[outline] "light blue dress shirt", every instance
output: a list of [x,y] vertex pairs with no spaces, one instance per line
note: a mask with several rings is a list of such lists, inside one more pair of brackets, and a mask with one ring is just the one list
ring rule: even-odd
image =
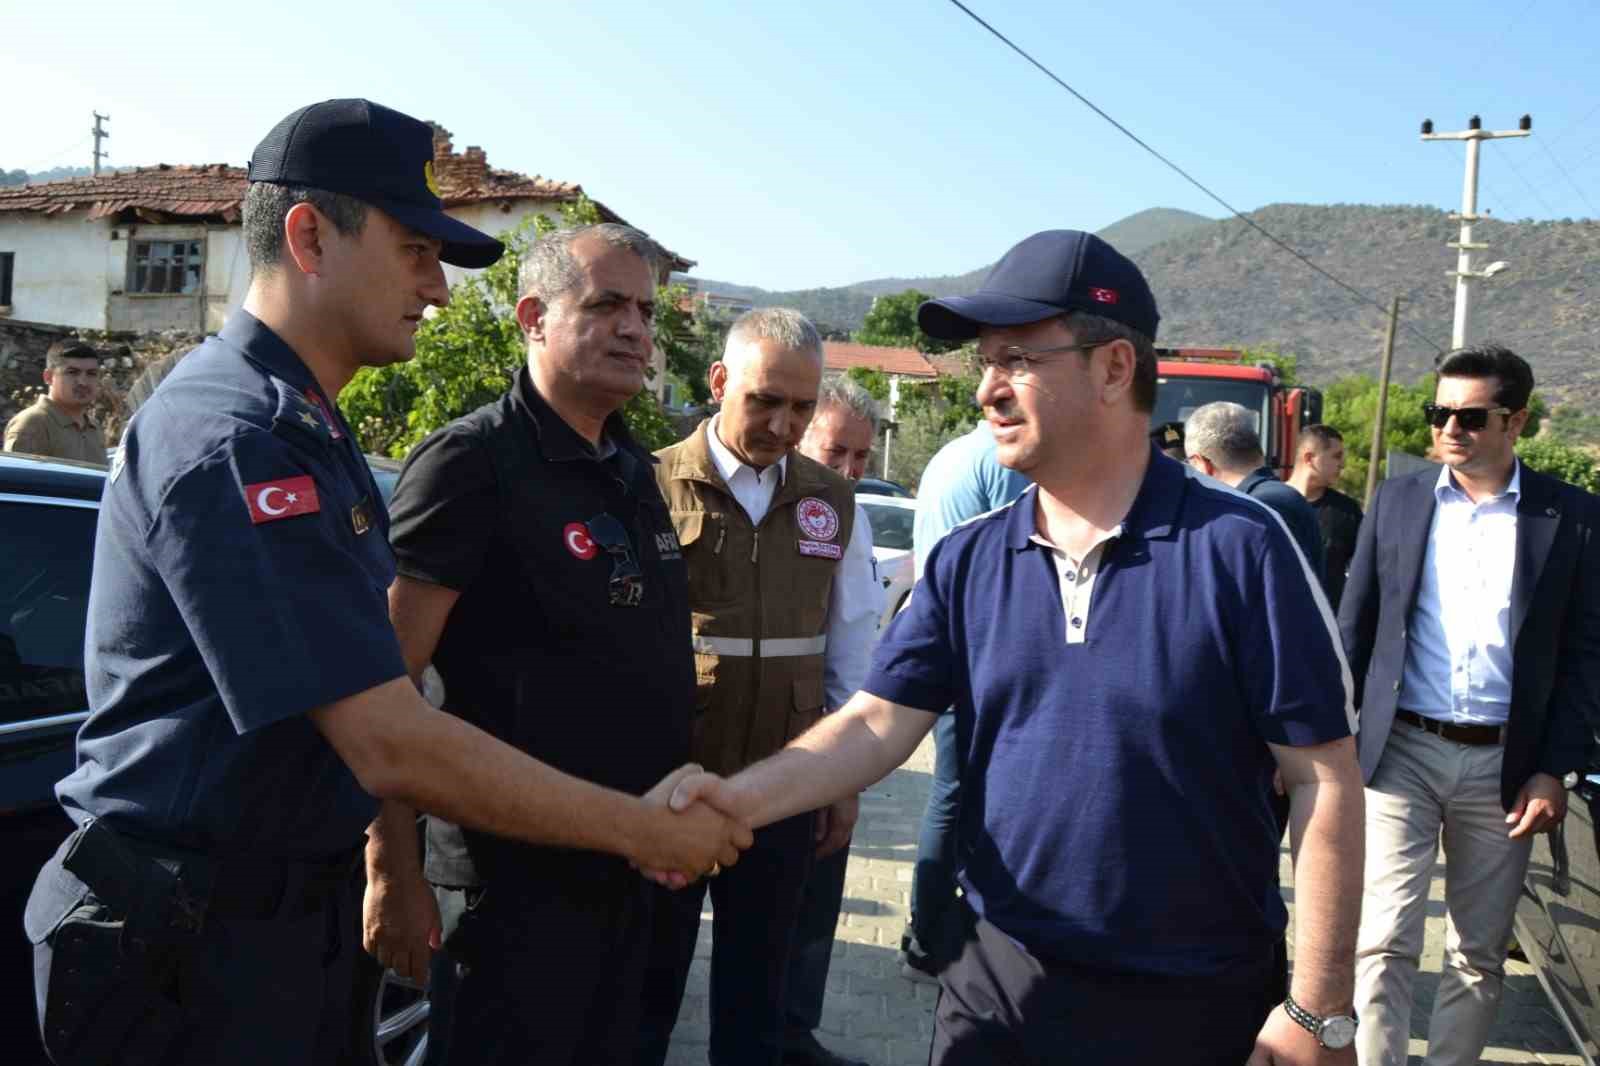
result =
[[1436,501],[1415,605],[1407,629],[1407,651],[1398,706],[1430,718],[1459,724],[1503,725],[1508,717],[1513,667],[1509,633],[1512,584],[1516,560],[1517,508],[1520,495],[1520,460],[1504,492],[1477,504],[1457,485],[1448,466],[1442,470],[1434,490]]

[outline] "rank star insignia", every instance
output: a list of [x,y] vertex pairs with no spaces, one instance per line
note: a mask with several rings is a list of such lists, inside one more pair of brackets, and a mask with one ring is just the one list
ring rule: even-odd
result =
[[317,416],[309,410],[302,410],[299,415],[302,422],[311,427],[317,428],[321,428],[321,423]]

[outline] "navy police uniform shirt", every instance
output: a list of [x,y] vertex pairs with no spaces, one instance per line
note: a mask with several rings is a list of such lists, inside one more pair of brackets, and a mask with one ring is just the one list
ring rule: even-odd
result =
[[1273,877],[1280,838],[1268,798],[1275,762],[1267,745],[1316,745],[1352,734],[1351,683],[1331,613],[1284,528],[1263,506],[1155,452],[1120,536],[1107,543],[1091,589],[1082,642],[1071,642],[1053,551],[1034,540],[1036,488],[1005,508],[957,527],[935,546],[911,602],[880,640],[865,690],[896,703],[935,712],[952,705],[964,773],[957,853],[968,901],[978,913],[1041,959],[1124,973],[1193,977],[1262,973],[1287,916]]
[[[523,367],[505,396],[448,425],[424,440],[409,456],[391,500],[392,539],[400,575],[459,592],[432,659],[445,685],[445,709],[560,770],[611,788],[640,795],[689,759],[696,694],[685,561],[653,472],[654,458],[633,440],[618,413],[608,418],[598,452],[548,405]],[[545,885],[562,878],[598,890],[601,878],[613,874],[629,887],[640,882],[619,858],[591,853],[559,853],[468,830],[430,816],[426,871],[435,884],[472,885],[508,872],[515,881]]]
[[104,492],[97,533],[86,643],[86,675],[92,713],[78,735],[76,770],[57,785],[57,795],[75,821],[94,815],[119,831],[168,845],[220,854],[315,859],[357,847],[377,807],[305,712],[406,675],[387,612],[385,594],[394,570],[382,500],[351,434],[295,352],[266,326],[241,309],[220,332],[182,360],[131,421]]

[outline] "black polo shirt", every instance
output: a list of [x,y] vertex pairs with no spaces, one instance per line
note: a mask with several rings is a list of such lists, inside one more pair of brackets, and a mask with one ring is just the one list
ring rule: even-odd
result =
[[1316,515],[1326,555],[1325,585],[1332,608],[1338,609],[1363,515],[1360,505],[1350,496],[1329,488],[1310,504]]
[[[640,795],[689,758],[695,686],[685,563],[653,474],[653,457],[634,442],[618,415],[608,420],[600,454],[561,419],[538,394],[525,367],[506,396],[454,422],[424,440],[407,460],[391,502],[392,539],[400,575],[459,591],[433,660],[446,688],[445,709],[561,770],[603,785]],[[475,885],[501,871],[524,877],[530,861],[549,870],[552,849],[525,846],[430,819],[427,874],[436,884]]]

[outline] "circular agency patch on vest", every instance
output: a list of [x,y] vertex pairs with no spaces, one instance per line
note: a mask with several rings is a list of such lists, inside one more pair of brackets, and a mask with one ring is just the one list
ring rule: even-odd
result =
[[598,553],[598,549],[585,524],[574,522],[565,526],[563,532],[563,541],[566,548],[572,555],[581,560],[593,559]]
[[806,497],[796,505],[797,521],[802,532],[811,539],[821,541],[832,541],[838,533],[840,526],[838,515],[834,508],[825,501],[814,497]]

